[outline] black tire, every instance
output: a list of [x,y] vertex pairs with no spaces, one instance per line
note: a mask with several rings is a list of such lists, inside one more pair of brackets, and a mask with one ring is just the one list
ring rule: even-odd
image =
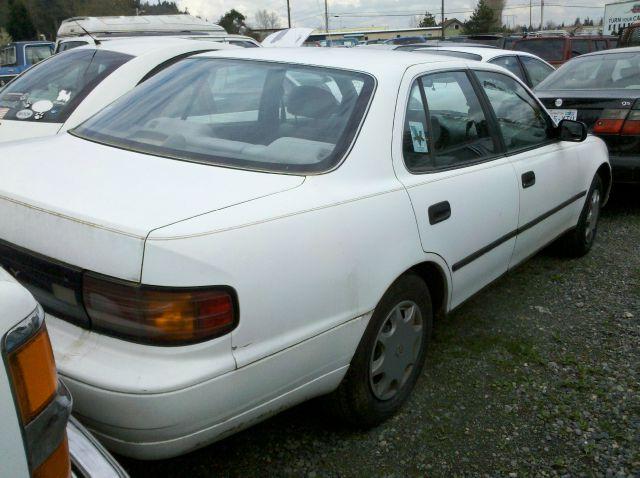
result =
[[[584,256],[590,251],[596,239],[598,222],[600,211],[604,197],[603,183],[599,175],[596,175],[592,182],[585,201],[577,226],[562,237],[559,242],[560,250],[564,255],[575,258]],[[595,199],[594,195],[597,195],[597,210],[592,210],[592,205]]]
[[[375,426],[387,419],[398,411],[406,400],[414,387],[423,367],[427,347],[431,336],[433,320],[432,304],[429,289],[421,278],[414,274],[406,274],[394,282],[384,295],[375,310],[352,360],[348,372],[337,390],[326,398],[331,412],[344,422],[360,428],[367,428]],[[376,396],[370,372],[379,333],[387,321],[392,311],[402,304],[408,302],[414,303],[420,311],[422,327],[419,350],[413,363],[406,371],[405,380],[392,398],[381,399]],[[400,349],[399,354],[407,352]]]

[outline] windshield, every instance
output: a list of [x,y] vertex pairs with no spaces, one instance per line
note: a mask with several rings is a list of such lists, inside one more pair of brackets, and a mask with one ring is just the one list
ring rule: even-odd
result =
[[335,166],[352,143],[365,112],[374,87],[374,80],[366,74],[324,68],[256,61],[204,58],[195,58],[182,61],[154,77],[76,129],[73,133],[84,138],[110,145],[160,156],[232,167],[290,173],[323,172]]
[[17,65],[17,61],[16,48],[13,46],[0,49],[0,67],[8,67]]
[[555,39],[538,39],[522,40],[515,43],[514,49],[531,53],[547,61],[562,61],[564,58],[564,50],[565,40],[561,38]]
[[131,56],[115,52],[92,49],[84,49],[65,52],[37,65],[17,78],[0,92],[0,108],[4,120],[35,121],[53,123],[64,123],[81,102],[99,83],[120,66],[130,60]]
[[536,90],[572,90],[595,89],[640,89],[640,53],[611,53],[582,57],[570,61],[537,86]]

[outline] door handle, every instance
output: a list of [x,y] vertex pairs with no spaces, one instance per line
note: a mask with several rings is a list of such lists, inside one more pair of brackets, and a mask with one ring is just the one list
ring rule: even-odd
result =
[[451,207],[449,201],[442,201],[444,202],[437,203],[429,207],[428,210],[429,221],[431,225],[433,225],[445,221],[451,217]]
[[534,172],[533,171],[529,171],[522,174],[522,185],[524,189],[528,188],[532,186],[536,183],[536,177]]

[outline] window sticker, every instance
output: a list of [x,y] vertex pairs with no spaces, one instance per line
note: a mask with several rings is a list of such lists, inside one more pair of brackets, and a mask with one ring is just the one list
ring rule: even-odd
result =
[[428,153],[428,148],[425,130],[422,122],[417,122],[409,121],[409,126],[413,143],[414,152],[421,153]]
[[17,112],[16,114],[16,118],[21,120],[25,120],[31,118],[33,115],[33,111],[28,109],[24,109],[22,110]]

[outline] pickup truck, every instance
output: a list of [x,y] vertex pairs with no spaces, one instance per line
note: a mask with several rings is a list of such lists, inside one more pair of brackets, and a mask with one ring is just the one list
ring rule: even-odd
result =
[[0,48],[0,88],[2,87],[23,71],[52,55],[55,48],[55,44],[51,42],[41,41],[24,41],[18,42],[10,43]]
[[4,366],[0,367],[0,477],[67,478],[71,476],[81,478],[101,477],[108,478],[126,478],[126,474],[119,465],[88,431],[71,416],[72,398],[64,384],[59,380],[42,309],[27,290],[16,282],[12,276],[0,267],[0,356]]

